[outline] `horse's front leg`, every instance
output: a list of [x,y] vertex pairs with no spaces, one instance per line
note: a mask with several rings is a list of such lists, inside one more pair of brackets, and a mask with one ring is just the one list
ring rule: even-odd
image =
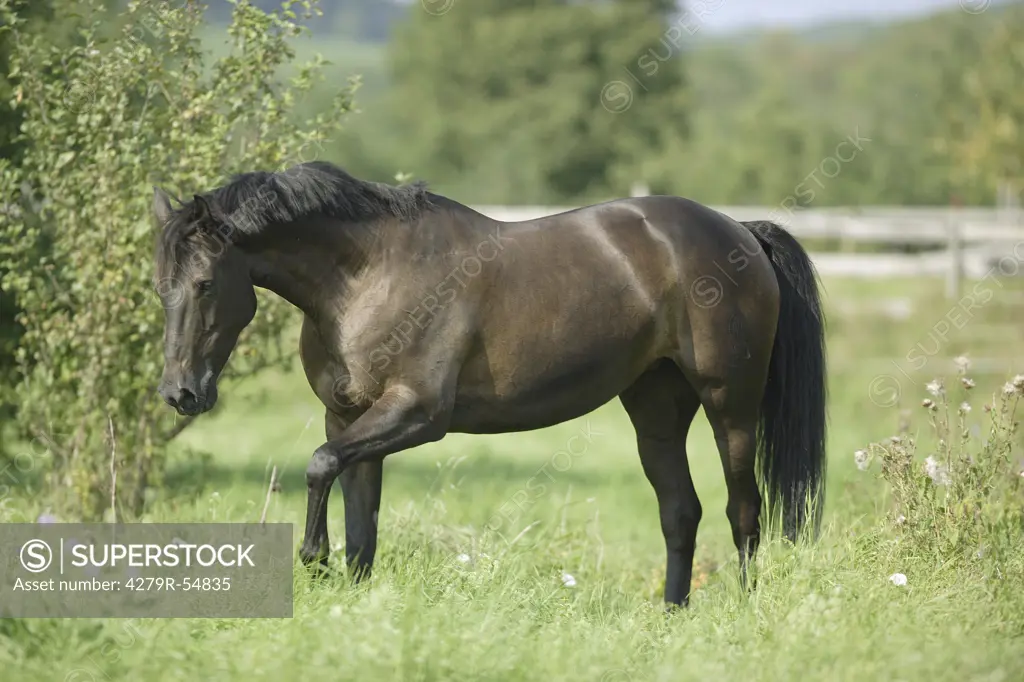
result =
[[376,550],[378,527],[377,522],[381,498],[383,458],[359,462],[344,468],[340,475],[345,511],[346,560],[350,573],[357,582],[370,576]]
[[[401,385],[388,390],[363,414],[345,430],[316,450],[307,470],[308,501],[305,538],[299,555],[304,563],[325,562],[329,547],[326,518],[326,505],[331,485],[341,472],[352,467],[352,473],[343,477],[343,492],[346,497],[346,517],[347,553],[350,564],[355,561],[355,568],[363,573],[371,568],[376,542],[376,516],[380,499],[381,471],[383,456],[441,439],[446,434],[451,412],[451,401],[435,395],[421,395]],[[353,507],[356,513],[349,520],[348,513]],[[350,499],[349,490],[355,493]]]

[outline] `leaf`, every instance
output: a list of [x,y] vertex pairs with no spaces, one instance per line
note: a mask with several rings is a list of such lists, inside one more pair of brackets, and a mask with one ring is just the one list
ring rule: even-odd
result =
[[75,152],[71,151],[67,151],[60,154],[55,164],[55,169],[59,170],[65,166],[72,161],[75,157]]

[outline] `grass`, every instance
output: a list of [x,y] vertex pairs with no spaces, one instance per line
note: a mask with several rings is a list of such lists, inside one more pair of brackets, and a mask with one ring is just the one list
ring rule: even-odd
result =
[[[1011,532],[993,532],[982,555],[948,556],[910,543],[887,520],[893,515],[886,482],[854,466],[853,451],[895,434],[902,420],[918,438],[921,456],[930,451],[924,385],[961,351],[1007,363],[999,372],[976,372],[970,427],[982,425],[982,404],[1012,374],[1023,343],[1007,324],[1016,318],[1016,283],[1009,281],[961,327],[949,332],[922,369],[899,374],[884,364],[905,358],[950,312],[939,282],[828,282],[831,413],[829,497],[821,542],[792,548],[775,539],[764,542],[755,569],[758,588],[748,595],[741,590],[725,513],[724,481],[709,429],[700,415],[690,435],[691,468],[704,510],[697,551],[697,588],[690,610],[667,617],[661,607],[664,555],[654,496],[640,469],[632,429],[617,402],[573,422],[525,434],[478,437],[456,435],[387,460],[378,559],[372,581],[353,587],[339,579],[313,585],[296,572],[294,618],[287,620],[21,620],[0,622],[0,665],[18,680],[267,680],[297,677],[364,680],[597,680],[609,682],[673,679],[1015,680],[1024,668],[1024,547]],[[272,497],[269,520],[293,523],[298,543],[305,514],[304,469],[310,453],[323,440],[322,411],[297,370],[264,375],[224,389],[224,405],[181,436],[168,491],[153,506],[145,521],[254,521],[260,517],[270,465],[281,467],[283,490]],[[329,526],[334,545],[344,538],[340,495],[335,492]],[[909,299],[909,317],[898,322],[886,317],[884,299]],[[526,491],[526,482],[546,465],[553,478],[541,495]],[[872,382],[883,372],[898,376],[898,391],[879,392]],[[563,456],[571,437],[585,434],[583,452],[570,460]],[[501,537],[485,536],[480,530],[499,513]],[[214,454],[201,468],[187,454],[189,448]],[[17,502],[30,516],[43,510],[28,500]],[[899,571],[909,584],[897,588],[887,578]],[[575,588],[562,585],[564,571],[576,578]]]

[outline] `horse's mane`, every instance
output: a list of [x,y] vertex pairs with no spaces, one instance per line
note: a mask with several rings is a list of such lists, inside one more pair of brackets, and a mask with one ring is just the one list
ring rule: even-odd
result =
[[[226,184],[203,195],[225,225],[224,237],[235,243],[246,237],[260,234],[270,225],[290,222],[315,214],[327,215],[345,222],[365,222],[391,218],[405,221],[414,219],[431,203],[425,183],[397,186],[359,180],[331,163],[315,161],[297,165],[280,172],[258,171],[236,175]],[[195,201],[191,200],[182,204],[165,226],[161,236],[159,248],[164,253],[173,253],[177,247],[194,228]]]

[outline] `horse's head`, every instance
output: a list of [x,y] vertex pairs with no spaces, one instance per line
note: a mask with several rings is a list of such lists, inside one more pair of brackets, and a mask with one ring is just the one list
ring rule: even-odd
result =
[[165,309],[164,349],[165,365],[158,393],[182,415],[196,415],[212,409],[217,399],[216,382],[238,340],[239,335],[254,317],[257,305],[254,288],[243,253],[231,244],[232,225],[221,213],[214,200],[198,196],[177,210],[173,209],[167,194],[156,188],[154,199],[154,212],[162,229],[156,253],[156,288]]

